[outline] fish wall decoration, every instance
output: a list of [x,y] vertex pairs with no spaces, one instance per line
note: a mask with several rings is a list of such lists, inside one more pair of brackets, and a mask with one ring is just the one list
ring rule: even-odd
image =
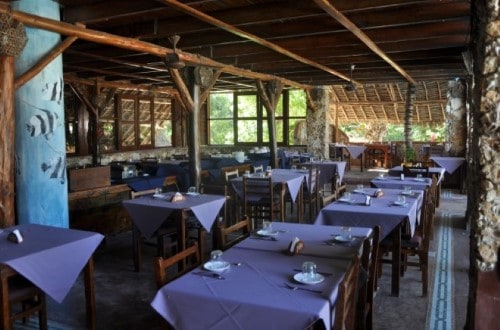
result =
[[47,140],[53,135],[56,128],[62,126],[62,123],[60,122],[58,114],[44,109],[39,109],[40,113],[36,114],[31,117],[26,125],[27,130],[32,137],[43,135]]

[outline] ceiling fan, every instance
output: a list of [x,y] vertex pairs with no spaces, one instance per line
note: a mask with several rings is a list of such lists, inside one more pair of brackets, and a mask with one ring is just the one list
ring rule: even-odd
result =
[[182,60],[181,62],[179,55],[176,52],[176,46],[179,40],[180,40],[180,36],[178,35],[173,35],[169,37],[169,40],[173,47],[173,53],[166,54],[164,61],[165,65],[169,68],[178,69],[184,68],[185,64]]
[[349,83],[344,86],[344,89],[347,91],[354,91],[356,90],[356,86],[355,85],[352,81],[353,81],[352,76],[353,71],[356,65],[352,64],[350,66],[350,79]]

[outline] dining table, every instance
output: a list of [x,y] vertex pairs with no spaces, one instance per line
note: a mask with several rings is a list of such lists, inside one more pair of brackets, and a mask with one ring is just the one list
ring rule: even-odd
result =
[[[123,204],[132,219],[134,230],[149,240],[166,220],[170,219],[177,222],[178,234],[178,249],[183,250],[186,245],[186,231],[189,215],[191,212],[207,232],[210,232],[215,221],[227,198],[222,195],[218,195],[195,193],[184,193],[182,200],[172,201],[173,192],[150,195],[146,195],[139,198],[124,200]],[[138,260],[134,259],[136,269],[139,269]]]
[[447,157],[435,156],[431,155],[430,159],[439,166],[445,169],[447,173],[452,174],[459,168],[460,168],[465,161],[465,157]]
[[403,180],[400,176],[379,176],[381,177],[376,177],[370,180],[370,184],[375,187],[378,188],[404,189],[404,187],[409,187],[414,190],[424,190],[432,184],[432,179],[425,177],[411,177],[405,176]]
[[[297,203],[299,210],[302,210],[302,185],[308,183],[309,170],[305,169],[272,169],[270,173],[272,180],[273,186],[279,185],[282,197],[280,201],[280,220],[285,221],[285,213],[283,212],[285,203],[284,196],[285,196],[284,192],[288,191],[293,203]],[[231,180],[231,184],[239,199],[243,201],[243,177],[238,177]],[[246,174],[250,177],[263,177],[266,175],[270,175],[266,172]],[[302,212],[298,211],[299,222],[302,218]],[[307,188],[311,190],[312,186]]]
[[[103,235],[93,232],[36,224],[23,224],[0,229],[0,267],[7,267],[30,281],[58,303],[62,303],[83,270],[86,301],[87,325],[89,329],[96,329],[96,319],[95,298],[93,276],[93,254],[103,239]],[[22,237],[22,242],[18,243],[9,241],[6,237],[17,229]],[[0,328],[7,330],[12,328],[8,318],[4,318]],[[2,297],[8,297],[8,287],[3,287]]]
[[343,179],[347,162],[343,161],[319,160],[321,161],[306,162],[301,165],[308,167],[311,166],[316,166],[320,172],[318,179],[318,183],[321,188],[326,184],[332,183],[333,178],[336,173],[338,173],[340,182],[343,182]]
[[[395,166],[389,170],[389,176],[385,177],[380,177],[374,178],[370,183],[376,187],[383,188],[401,188],[401,177],[401,173],[403,173],[403,166]],[[441,187],[443,183],[444,177],[446,170],[441,167],[429,167],[429,175],[436,175],[437,181],[435,201],[436,199],[436,208],[441,204]],[[414,177],[407,177],[407,175],[403,181],[411,181],[410,184],[403,184],[403,186],[409,186],[413,189],[420,189],[422,190],[432,185],[432,180],[422,180],[418,178]],[[398,185],[398,179],[400,180]]]
[[[337,298],[339,284],[347,270],[353,255],[360,253],[363,240],[371,233],[371,228],[357,228],[352,232],[354,239],[348,243],[335,243],[333,239],[342,233],[342,228],[334,226],[316,226],[307,224],[272,222],[274,236],[259,236],[254,234],[223,253],[222,257],[230,266],[216,277],[205,269],[203,265],[160,288],[151,303],[152,307],[171,325],[178,329],[305,329],[321,321],[326,329],[331,328],[333,318],[332,310]],[[303,262],[315,262],[320,280],[308,283],[301,278]],[[293,256],[287,253],[289,243],[296,237],[304,242],[303,252]]]
[[[335,143],[330,145],[334,148],[337,148],[341,150],[344,149],[348,151],[350,159],[356,159],[359,157],[361,157],[360,171],[363,172],[363,164],[364,162],[363,155],[366,148],[365,146],[357,145],[351,145],[339,144]],[[349,162],[350,165],[350,160]]]
[[[320,225],[329,225],[359,227],[372,227],[379,225],[381,229],[381,240],[390,235],[391,235],[393,240],[391,293],[394,297],[399,295],[399,271],[401,252],[401,237],[402,231],[407,229],[412,237],[420,219],[420,215],[423,204],[423,196],[424,192],[421,190],[414,190],[406,192],[399,189],[380,189],[384,196],[379,197],[371,197],[371,205],[366,205],[366,195],[373,196],[379,188],[363,188],[353,190],[349,197],[345,196],[321,209],[313,224]],[[405,196],[405,202],[400,202],[398,196]]]

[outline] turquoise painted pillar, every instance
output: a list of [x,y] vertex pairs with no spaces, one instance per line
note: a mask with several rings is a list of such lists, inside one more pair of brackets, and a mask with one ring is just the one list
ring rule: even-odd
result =
[[[68,190],[67,186],[64,117],[63,79],[62,56],[59,56],[47,66],[36,76],[16,91],[15,96],[15,178],[17,219],[20,224],[33,223],[64,227],[69,227],[68,204]],[[28,41],[21,55],[16,59],[15,68],[16,77],[20,75],[30,68],[59,43],[61,39],[59,34],[36,28],[26,27]],[[12,9],[56,20],[60,20],[59,4],[52,0],[21,0],[11,2]]]

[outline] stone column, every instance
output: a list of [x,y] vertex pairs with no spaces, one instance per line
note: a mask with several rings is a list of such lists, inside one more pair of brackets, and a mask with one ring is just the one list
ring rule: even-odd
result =
[[[69,227],[68,204],[68,187],[66,175],[66,151],[65,146],[63,82],[62,56],[59,56],[49,64],[37,75],[17,90],[15,96],[15,151],[16,169],[15,173],[17,216],[18,224],[35,223],[63,227]],[[36,28],[26,27],[28,41],[24,50],[15,63],[15,72],[17,77],[29,69],[61,42],[59,34]],[[57,2],[50,0],[21,0],[11,2],[12,9],[60,21],[60,10]]]
[[312,103],[315,105],[315,109],[308,108],[307,119],[307,149],[310,154],[317,158],[321,157],[329,160],[330,126],[328,113],[329,109],[329,91],[328,87],[319,87],[311,90],[310,94],[312,99]]
[[461,80],[455,80],[453,81],[449,81],[448,86],[448,102],[446,106],[445,120],[446,124],[446,132],[445,151],[451,156],[462,156],[465,154],[466,138],[467,134],[466,121],[465,86]]

